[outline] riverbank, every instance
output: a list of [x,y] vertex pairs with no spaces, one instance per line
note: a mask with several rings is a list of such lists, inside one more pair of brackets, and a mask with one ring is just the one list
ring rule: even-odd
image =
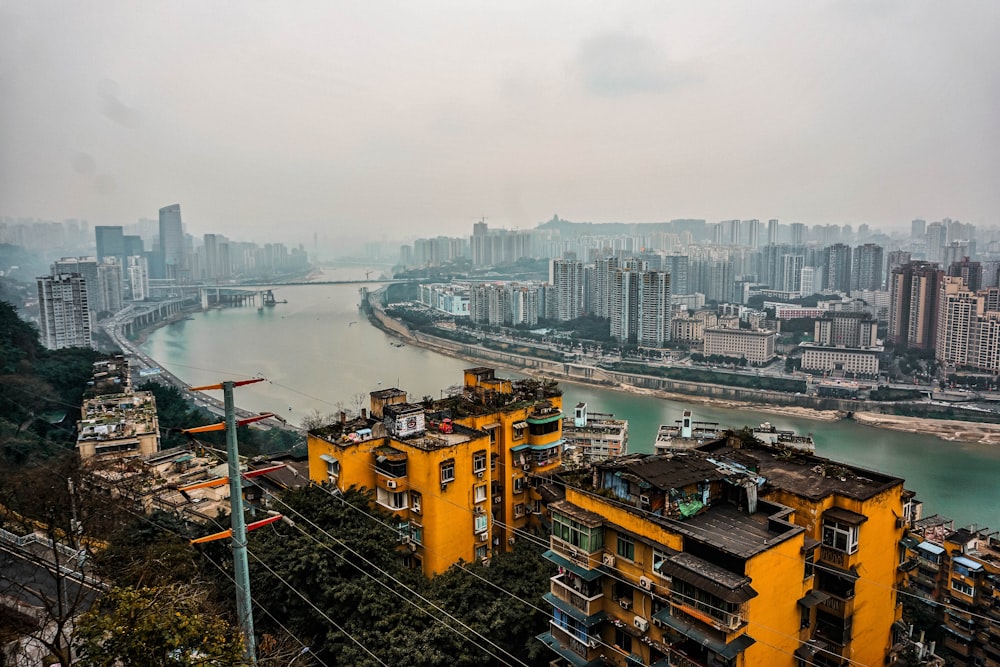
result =
[[545,375],[564,383],[610,388],[624,392],[720,408],[748,410],[829,423],[849,418],[862,425],[904,432],[930,435],[949,442],[964,442],[993,445],[1000,444],[1000,425],[983,423],[890,415],[873,412],[849,412],[838,410],[820,410],[808,407],[781,405],[765,402],[760,403],[695,394],[687,394],[637,386],[626,382],[609,383],[602,380],[589,380],[575,375],[571,376],[548,369],[527,368],[501,362],[487,357],[460,352],[445,344],[436,344],[423,334],[415,335],[401,323],[381,313],[396,326],[389,326],[378,318],[378,313],[373,312],[368,315],[372,324],[389,334],[404,339],[410,344],[442,354],[476,363],[487,361],[492,365],[516,372]]

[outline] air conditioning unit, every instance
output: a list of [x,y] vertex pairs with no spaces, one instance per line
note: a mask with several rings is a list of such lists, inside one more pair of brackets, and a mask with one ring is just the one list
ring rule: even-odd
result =
[[446,482],[442,482],[440,488],[440,489],[442,492],[446,490],[447,488],[448,483]]
[[650,500],[649,496],[645,495],[640,495],[640,504],[644,506],[649,507],[650,505]]
[[408,544],[412,541],[409,535],[403,535],[400,539],[401,543],[404,544]]
[[647,577],[643,576],[639,580],[639,584],[642,589],[646,591],[653,591],[653,580]]
[[490,564],[490,558],[487,557],[480,560],[483,566],[489,566]]
[[649,625],[649,621],[644,618],[640,616],[634,616],[633,623],[634,627],[638,629],[642,632],[648,631]]
[[630,609],[632,605],[632,601],[625,598],[621,598],[618,602],[621,607],[626,610]]
[[476,536],[478,541],[480,542],[484,542],[488,540],[488,533],[484,532],[480,533],[479,532]]
[[615,567],[616,560],[614,555],[610,554],[603,554],[602,561],[605,566],[611,567]]
[[386,487],[390,489],[395,489],[397,488],[397,484],[396,480],[391,479],[386,481]]
[[662,628],[664,627],[664,623],[654,616],[651,621],[654,626],[658,628]]
[[408,545],[409,549],[412,553],[416,551],[418,546],[417,543],[411,541]]
[[501,503],[502,499],[502,497],[498,495],[499,496],[494,496],[494,504],[498,504]]

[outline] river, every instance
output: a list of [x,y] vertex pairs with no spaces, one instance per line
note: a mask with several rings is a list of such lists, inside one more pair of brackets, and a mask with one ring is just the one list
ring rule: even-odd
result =
[[[366,407],[368,391],[399,386],[416,401],[426,395],[438,397],[451,386],[462,383],[462,370],[471,363],[400,343],[368,323],[358,312],[359,293],[357,285],[304,285],[276,287],[276,299],[288,301],[269,308],[239,307],[209,310],[153,331],[141,347],[146,354],[192,386],[263,375],[270,381],[236,389],[236,405],[252,411],[272,411],[295,423],[314,412],[327,414]],[[752,411],[712,407],[563,382],[565,409],[584,401],[591,411],[610,413],[629,420],[631,452],[649,452],[659,425],[676,421],[684,408],[692,409],[695,419],[739,427],[769,421],[779,427],[813,434],[819,455],[905,478],[906,484],[924,503],[924,515],[938,513],[954,518],[956,527],[971,524],[1000,528],[1000,447],[943,441],[934,437],[863,426],[851,421],[825,422]],[[321,280],[348,280],[364,277],[363,268],[327,269]],[[500,375],[517,376],[517,372],[500,371]]]

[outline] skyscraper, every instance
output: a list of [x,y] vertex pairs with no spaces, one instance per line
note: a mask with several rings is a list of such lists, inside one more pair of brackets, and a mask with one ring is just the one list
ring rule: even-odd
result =
[[771,219],[768,221],[767,234],[767,245],[773,245],[778,243],[779,223],[778,219]]
[[182,281],[186,278],[187,267],[184,240],[184,235],[179,204],[174,204],[159,209],[159,236],[160,252],[163,258],[164,278]]
[[852,257],[852,270],[850,280],[850,289],[851,293],[861,290],[869,290],[876,291],[882,288],[883,247],[873,243],[866,243],[855,248]]
[[118,258],[123,266],[126,254],[123,230],[122,226],[95,226],[95,234],[97,261],[100,262],[109,257]]
[[50,268],[50,273],[54,276],[61,274],[80,274],[84,279],[84,287],[87,291],[87,302],[93,318],[99,312],[106,310],[100,296],[98,288],[98,277],[97,260],[93,257],[64,257],[54,262]]
[[652,347],[660,347],[670,340],[670,322],[672,313],[671,294],[671,277],[669,273],[660,271],[646,271],[640,273],[640,279],[638,313],[638,327],[635,341],[640,345]]
[[936,264],[922,261],[912,261],[892,271],[890,283],[890,306],[888,336],[895,346],[922,349],[931,349],[935,343],[937,323],[937,312],[938,294],[943,274]]
[[566,321],[578,318],[582,315],[583,293],[583,263],[577,260],[552,260],[550,271],[551,280],[556,296],[556,319]]
[[73,347],[92,347],[91,328],[91,318],[85,277],[78,273],[59,273],[51,276],[38,277],[36,281],[38,296],[40,323],[40,336],[42,344],[49,349],[59,349]]
[[852,266],[850,246],[841,243],[837,243],[825,248],[826,289],[848,293],[851,285],[851,270]]

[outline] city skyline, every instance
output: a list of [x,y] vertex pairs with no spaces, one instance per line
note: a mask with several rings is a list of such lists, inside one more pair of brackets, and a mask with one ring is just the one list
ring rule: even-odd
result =
[[385,6],[298,4],[294,13],[283,7],[221,7],[175,4],[142,13],[113,2],[94,8],[57,1],[4,7],[0,87],[9,103],[1,116],[0,216],[86,219],[95,225],[127,225],[174,201],[183,204],[186,227],[256,240],[279,225],[291,241],[368,235],[398,237],[414,229],[464,236],[473,221],[484,215],[492,228],[526,229],[552,217],[595,222],[650,222],[691,217],[714,221],[738,218],[905,229],[913,218],[954,218],[986,228],[999,223],[997,128],[990,115],[1000,95],[996,35],[1000,8],[991,4],[873,3],[771,3],[767,12],[727,3],[656,5],[507,4],[474,8],[441,2]]

